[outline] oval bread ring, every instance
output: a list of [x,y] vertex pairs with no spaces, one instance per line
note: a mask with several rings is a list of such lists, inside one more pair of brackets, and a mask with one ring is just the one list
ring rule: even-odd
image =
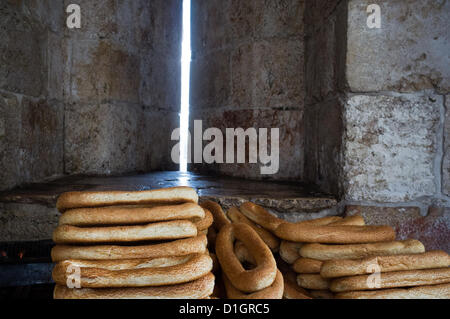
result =
[[190,220],[194,223],[198,230],[199,231],[207,230],[213,223],[213,216],[211,212],[207,209],[204,209],[204,217],[202,218],[197,217]]
[[289,264],[292,264],[300,257],[299,252],[299,248],[304,244],[282,240],[280,246],[279,252],[280,256],[285,262]]
[[323,261],[318,260],[309,258],[300,257],[293,263],[292,268],[295,272],[305,274],[316,274],[321,272],[321,268],[323,264]]
[[[207,254],[196,254],[180,257],[165,257],[163,264],[152,267],[143,262],[139,267],[115,270],[106,269],[101,267],[104,261],[96,261],[99,267],[91,268],[93,262],[84,263],[83,261],[76,261],[68,260],[60,262],[55,266],[52,273],[52,277],[55,282],[60,285],[66,284],[73,271],[68,272],[68,266],[79,267],[80,271],[80,285],[84,288],[105,288],[159,286],[163,286],[184,283],[195,280],[204,276],[211,271],[213,266],[211,257]],[[115,261],[120,265],[121,261]],[[111,264],[111,261],[106,262]]]
[[55,299],[200,299],[205,298],[212,294],[214,287],[215,278],[213,274],[210,273],[194,281],[186,283],[168,286],[152,287],[124,288],[87,288],[73,289],[69,288],[65,285],[56,285],[54,290],[53,297]]
[[266,210],[262,207],[258,205],[251,202],[244,202],[238,209],[248,218],[257,224],[266,229],[272,232],[281,224],[286,222],[286,221],[275,216],[271,214]]
[[389,226],[356,226],[344,225],[340,226],[328,225],[322,226],[287,223],[283,223],[273,232],[280,238],[286,240],[297,242],[329,243],[334,244],[370,243],[374,242],[391,241],[395,240],[395,230]]
[[110,245],[93,245],[85,246],[63,245],[57,245],[52,248],[51,252],[52,262],[58,262],[63,260],[72,259],[105,260],[144,258],[152,258],[168,256],[180,256],[197,253],[203,253],[206,251],[207,239],[205,235],[166,242],[147,245],[130,246]]
[[330,286],[330,290],[334,292],[342,292],[364,290],[370,290],[388,288],[406,287],[417,286],[443,284],[450,283],[450,268],[442,268],[438,269],[412,270],[380,273],[380,283],[379,287],[373,287],[368,284],[372,282],[369,276],[373,275],[361,275],[339,278],[332,280]]
[[296,280],[296,276],[295,272],[290,269],[290,266],[286,263],[282,261],[276,260],[280,270],[282,272],[284,283],[283,299],[312,299],[308,292],[303,288],[298,286]]
[[126,226],[90,227],[80,227],[68,225],[57,226],[53,233],[53,241],[58,244],[97,243],[130,242],[153,240],[163,240],[184,238],[197,236],[197,227],[191,221],[185,220],[174,220],[174,221],[151,223],[146,225]]
[[110,225],[133,225],[144,224],[154,222],[177,220],[196,218],[205,218],[205,211],[198,204],[190,203],[185,203],[178,205],[156,206],[147,207],[144,205],[112,206],[92,208],[85,208],[71,209],[64,212],[59,219],[59,225],[87,226]]
[[297,283],[300,287],[308,289],[319,290],[328,290],[330,286],[330,280],[325,279],[320,276],[320,274],[298,274],[297,277]]
[[227,211],[227,215],[233,223],[241,222],[247,224],[255,230],[261,238],[273,252],[277,252],[279,249],[280,242],[278,238],[262,227],[258,226],[249,219],[239,211],[238,207],[232,207]]
[[231,282],[224,273],[223,275],[223,279],[228,299],[282,299],[284,290],[284,284],[283,277],[280,271],[277,270],[275,279],[271,285],[261,290],[248,294],[238,290]]
[[231,223],[231,222],[228,218],[224,212],[222,208],[218,203],[208,200],[207,200],[200,203],[201,207],[208,210],[212,213],[213,217],[213,226],[218,232],[224,226]]
[[61,194],[58,198],[56,205],[57,209],[61,212],[69,209],[87,207],[96,207],[122,205],[147,204],[179,204],[187,202],[198,203],[198,194],[192,187],[182,187],[176,187],[150,190],[140,191],[101,191],[79,192],[69,192]]
[[[270,286],[275,279],[277,270],[276,263],[272,253],[268,247],[251,227],[243,223],[233,223],[223,227],[217,236],[216,245],[216,254],[224,272],[236,288],[244,292],[252,292],[260,290]],[[234,252],[234,239],[242,241],[249,251],[251,251],[256,263],[256,267],[249,270],[245,270],[240,262],[237,258]]]
[[380,256],[406,254],[416,254],[425,252],[425,247],[420,241],[413,239],[407,239],[409,240],[397,241],[390,241],[374,243],[339,245],[331,245],[311,243],[303,245],[300,249],[299,252],[302,257],[325,261],[327,260],[340,259],[356,259],[374,256]]
[[450,267],[450,255],[443,251],[430,251],[421,253],[394,255],[369,257],[360,259],[330,260],[325,262],[324,263],[321,270],[321,276],[325,278],[333,278],[351,276],[372,273],[370,266],[375,264],[380,267],[380,272],[387,272],[409,270],[429,269]]
[[329,225],[336,226],[342,225],[364,226],[365,224],[365,222],[363,217],[359,215],[355,215],[351,216],[348,216],[340,220],[334,222]]
[[335,295],[336,299],[450,299],[450,283],[447,284],[420,286],[409,288],[404,288],[384,289],[369,291],[355,291],[339,293]]

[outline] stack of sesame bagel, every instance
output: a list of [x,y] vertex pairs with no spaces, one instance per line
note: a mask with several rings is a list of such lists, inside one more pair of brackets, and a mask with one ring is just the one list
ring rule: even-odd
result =
[[187,187],[175,187],[173,188],[139,191],[118,191],[74,192],[64,193],[58,198],[57,207],[62,214],[58,225],[53,234],[53,240],[56,244],[52,250],[52,259],[56,264],[53,271],[53,278],[56,283],[53,297],[58,299],[125,298],[207,298],[212,294],[214,287],[213,262],[207,250],[207,231],[213,222],[213,217],[209,210],[201,208],[198,204],[198,195],[194,189]]
[[288,278],[292,278],[291,270],[297,273],[296,282],[304,291],[292,288],[292,279],[285,286],[285,298],[296,295],[299,299],[308,296],[315,298],[450,298],[450,256],[444,251],[426,251],[422,243],[415,239],[397,240],[394,228],[387,226],[367,226],[361,216],[340,217],[333,216],[295,223],[290,223],[271,214],[263,208],[248,201],[239,207],[239,211],[252,222],[268,231],[280,240],[279,254],[284,263],[290,265],[284,275]]

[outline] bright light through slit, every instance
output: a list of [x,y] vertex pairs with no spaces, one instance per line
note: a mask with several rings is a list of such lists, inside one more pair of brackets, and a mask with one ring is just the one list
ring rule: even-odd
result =
[[183,0],[183,33],[182,46],[181,69],[181,101],[180,124],[180,166],[179,170],[186,173],[187,169],[188,141],[189,117],[189,104],[190,70],[191,53],[190,32],[190,12],[191,0]]

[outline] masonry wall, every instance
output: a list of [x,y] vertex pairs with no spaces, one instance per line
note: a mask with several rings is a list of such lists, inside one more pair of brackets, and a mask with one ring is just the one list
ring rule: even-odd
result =
[[164,1],[122,1],[114,0],[92,1],[83,0],[77,1],[81,9],[81,29],[70,29],[66,27],[66,7],[74,1],[45,1],[3,1],[0,7],[1,22],[0,105],[0,151],[2,155],[1,179],[0,188],[4,189],[65,174],[119,174],[131,172],[147,172],[151,170],[176,169],[170,158],[171,141],[170,136],[173,129],[179,126],[180,83],[179,78],[181,46],[181,2],[176,0]]
[[225,128],[280,128],[280,165],[278,173],[273,175],[260,175],[260,164],[230,164],[192,164],[192,170],[257,179],[261,178],[301,180],[303,176],[304,148],[304,132],[303,119],[305,90],[304,75],[304,0],[270,1],[192,0],[192,53],[191,76],[191,129],[195,119],[203,121],[203,128],[217,127],[225,134]]
[[[312,20],[307,20],[306,61],[307,90],[305,111],[306,131],[306,158],[305,169],[308,179],[340,197],[346,214],[362,214],[370,224],[394,224],[400,239],[412,237],[422,240],[428,249],[439,249],[449,250],[450,226],[448,131],[448,98],[450,75],[450,59],[449,22],[450,4],[446,1],[362,1],[351,0],[347,1],[321,1],[307,2],[306,16]],[[374,3],[381,7],[381,29],[370,29],[367,25],[367,6]]]

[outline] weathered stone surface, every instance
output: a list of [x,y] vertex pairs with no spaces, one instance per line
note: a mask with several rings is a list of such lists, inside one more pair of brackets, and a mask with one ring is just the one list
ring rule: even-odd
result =
[[[350,0],[348,8],[347,76],[350,90],[354,92],[383,91],[394,91],[409,92],[435,88],[444,93],[450,91],[450,57],[445,52],[450,52],[450,23],[448,17],[450,13],[450,3],[446,1],[394,0]],[[369,29],[366,23],[368,15],[366,11],[367,6],[373,3],[379,4],[381,8],[381,29]]]
[[19,2],[3,1],[0,5],[0,67],[0,89],[11,92],[25,94],[31,96],[38,97],[45,91],[46,75],[46,35],[44,27],[31,17],[23,12]]
[[16,204],[12,203],[4,204],[0,204],[0,241],[28,241],[47,240],[52,238],[52,234],[58,223],[59,212],[55,208],[49,208],[44,206],[32,204]]
[[420,211],[418,207],[385,207],[363,206],[347,206],[346,211],[346,215],[354,215],[359,214],[363,216],[368,225],[389,225],[395,228],[398,240],[411,239],[417,239],[423,243],[427,251],[439,249],[450,252],[450,208],[443,208],[431,207],[427,216],[421,216]]
[[141,116],[141,111],[136,107],[127,107],[123,105],[109,104],[97,104],[85,105],[75,104],[70,106],[66,109],[65,122],[65,159],[66,163],[65,170],[67,174],[86,173],[90,173],[107,174],[131,171],[136,167],[136,158],[137,136],[139,128],[139,119]]
[[139,56],[128,52],[124,49],[114,45],[107,41],[88,41],[79,41],[73,44],[73,48],[71,74],[71,101],[84,101],[92,103],[93,101],[112,100],[133,102],[135,103],[139,102],[140,74],[140,61]]
[[[332,14],[319,24],[307,25],[307,35],[305,39],[305,57],[306,61],[305,66],[305,81],[306,97],[305,104],[310,105],[334,98],[345,86],[345,61],[346,47],[345,49],[347,20],[345,3],[341,2],[339,6],[335,8]],[[323,1],[311,1],[310,8],[313,12],[306,12],[306,16],[309,17],[319,14],[315,10],[325,10]],[[318,8],[312,4],[317,2]],[[320,14],[325,13],[321,11]]]
[[[302,124],[303,112],[300,110],[254,109],[242,109],[237,110],[233,109],[220,109],[216,110],[194,111],[191,117],[191,123],[190,123],[192,139],[194,126],[193,120],[202,119],[203,130],[210,128],[218,128],[222,131],[224,147],[224,163],[220,164],[213,163],[211,164],[194,164],[194,170],[212,172],[238,177],[256,179],[300,180],[303,173],[304,148],[303,144],[304,138],[304,130]],[[226,136],[226,128],[242,128],[245,130],[249,128],[254,128],[258,131],[259,128],[268,128],[267,132],[269,137],[267,144],[270,148],[270,128],[279,128],[279,169],[276,174],[262,175],[260,170],[261,164],[250,164],[248,158],[248,138],[246,141],[246,163],[237,163],[235,154],[235,163],[225,163],[225,158],[226,150],[225,146]],[[210,143],[209,141],[203,141],[203,147]]]
[[0,132],[0,148],[2,164],[0,170],[1,182],[0,189],[10,188],[25,182],[30,182],[62,174],[63,168],[63,109],[61,104],[54,101],[48,102],[44,100],[34,100],[24,97],[19,101],[14,95],[0,94]]
[[201,59],[194,59],[191,64],[190,97],[190,103],[192,108],[202,108],[226,106],[230,104],[231,87],[230,86],[231,78],[230,55],[230,51],[224,50],[203,56]]
[[241,107],[279,107],[302,108],[304,101],[304,80],[303,76],[304,56],[304,52],[303,43],[297,39],[273,39],[269,41],[260,41],[242,45],[236,48],[232,54],[231,58],[232,82],[231,86],[232,96],[231,104]]
[[441,98],[437,96],[370,96],[356,95],[348,98],[344,116],[346,134],[344,138],[344,160],[343,177],[345,197],[350,200],[368,200],[390,202],[414,200],[422,196],[433,196],[436,192],[433,164],[437,148],[437,139],[436,135],[439,125]]
[[342,170],[342,137],[344,133],[343,112],[344,106],[342,101],[338,98],[334,98],[305,108],[305,180],[313,183],[317,185],[325,192],[336,194],[340,193],[340,185]]
[[450,195],[450,95],[445,96],[445,108],[444,131],[444,146],[443,153],[442,174],[442,192],[447,195]]
[[314,29],[319,28],[326,23],[326,21],[330,16],[336,8],[339,3],[346,2],[339,0],[316,0],[312,1],[305,1],[305,23],[308,28],[312,26]]
[[214,50],[231,46],[233,47],[240,42],[247,41],[251,42],[255,39],[279,37],[281,38],[292,37],[298,37],[300,41],[303,36],[304,28],[303,18],[304,12],[304,0],[283,0],[265,1],[255,0],[243,1],[197,0],[192,2],[192,15],[195,19],[192,24],[192,41],[193,55],[202,54],[206,51]]

